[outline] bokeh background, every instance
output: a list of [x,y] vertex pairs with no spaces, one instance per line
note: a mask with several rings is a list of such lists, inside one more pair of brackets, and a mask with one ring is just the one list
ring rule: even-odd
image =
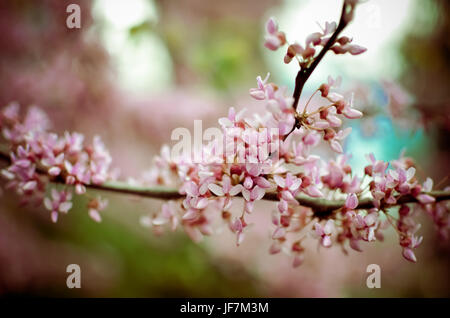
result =
[[[232,106],[259,111],[263,107],[248,96],[248,89],[255,86],[255,77],[270,72],[272,80],[293,90],[296,66],[282,63],[283,52],[271,52],[262,48],[264,23],[269,16],[275,15],[289,40],[302,40],[326,21],[336,20],[340,12],[341,0],[230,0],[224,1],[190,0],[39,0],[1,0],[0,8],[0,108],[15,100],[23,106],[38,105],[50,114],[56,132],[79,131],[88,136],[101,135],[112,154],[114,166],[119,167],[123,176],[138,179],[176,127],[188,127],[192,132],[194,119],[202,119],[204,128],[213,124]],[[19,206],[17,197],[5,191],[0,198],[0,294],[35,296],[135,297],[196,296],[222,297],[241,296],[298,297],[450,297],[450,249],[448,243],[438,242],[430,220],[424,217],[421,232],[426,238],[417,253],[418,263],[412,264],[404,260],[393,229],[386,231],[386,241],[364,246],[364,253],[351,252],[346,257],[338,247],[318,251],[313,241],[309,246],[304,264],[296,269],[291,268],[291,259],[283,255],[268,256],[270,211],[274,206],[259,201],[251,218],[256,225],[238,249],[233,235],[225,231],[198,244],[191,242],[183,232],[167,233],[159,237],[139,225],[139,217],[160,209],[161,201],[117,195],[107,195],[110,205],[102,214],[104,222],[97,224],[87,216],[84,199],[76,199],[74,208],[56,224],[51,223],[47,212],[42,208]],[[351,163],[355,170],[365,165],[364,153],[374,152],[377,158],[388,160],[398,157],[402,149],[417,160],[421,174],[432,176],[436,184],[449,174],[450,86],[450,3],[445,0],[369,0],[357,9],[355,21],[344,32],[369,51],[357,57],[327,55],[310,80],[302,97],[306,98],[328,75],[342,76],[344,88],[355,91],[357,106],[367,116],[353,125],[353,133],[346,142],[345,150],[353,155]],[[79,264],[82,270],[82,289],[66,288],[66,265]],[[81,29],[68,29],[66,7],[71,3],[80,4],[82,16]],[[368,289],[366,267],[373,263],[380,264],[382,272],[381,289]]]

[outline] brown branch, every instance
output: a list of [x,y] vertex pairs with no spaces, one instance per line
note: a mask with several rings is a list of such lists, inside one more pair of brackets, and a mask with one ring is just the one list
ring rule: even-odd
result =
[[310,66],[306,67],[302,67],[297,74],[295,81],[295,86],[293,96],[294,100],[293,107],[296,111],[298,104],[303,88],[310,76],[326,54],[336,42],[337,38],[344,28],[348,25],[348,21],[345,18],[346,11],[349,9],[350,4],[346,1],[344,1],[341,14],[340,20],[338,25],[335,31],[322,49],[318,55],[311,64]]
[[[149,198],[169,200],[174,199],[183,199],[185,195],[180,194],[177,189],[157,186],[158,187],[147,187],[131,185],[123,182],[107,182],[101,185],[93,185],[95,184],[86,185],[87,188],[97,190]],[[301,206],[308,207],[312,209],[316,217],[323,219],[331,216],[336,211],[345,205],[345,200],[329,200],[321,198],[314,198],[303,195],[299,195],[295,198]],[[427,193],[435,198],[437,202],[445,200],[450,200],[450,191],[434,191]],[[409,194],[404,196],[397,196],[397,204],[384,207],[394,206],[407,203],[418,203],[417,199]],[[358,209],[369,209],[374,207],[372,198],[364,198],[359,201]],[[5,149],[0,147],[0,160],[10,164],[10,157]],[[263,200],[275,201],[279,201],[279,197],[277,193],[273,192],[269,192],[264,196]],[[47,175],[47,170],[41,167],[36,170],[40,175]],[[64,184],[64,178],[53,178],[51,182]]]

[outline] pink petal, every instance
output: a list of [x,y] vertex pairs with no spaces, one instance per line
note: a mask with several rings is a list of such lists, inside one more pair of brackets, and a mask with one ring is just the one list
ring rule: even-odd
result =
[[72,207],[72,202],[64,202],[59,205],[59,212],[63,213],[67,213]]
[[287,201],[286,201],[282,199],[277,205],[279,212],[282,214],[288,211],[288,205]]
[[271,35],[267,35],[265,38],[265,41],[264,46],[269,49],[274,51],[278,49],[281,45],[281,42],[279,38],[275,36]]
[[321,243],[323,244],[321,245],[325,247],[329,247],[333,244],[332,243],[330,236],[326,236],[328,235],[324,236]]
[[350,46],[349,44],[348,51],[353,55],[358,55],[363,53],[368,50],[366,48],[358,45],[352,44]]
[[277,254],[277,253],[281,252],[281,245],[277,242],[275,242],[270,246],[269,253],[273,255],[273,254]]
[[90,218],[96,222],[100,223],[101,221],[101,217],[98,211],[94,209],[89,209],[89,214]]
[[411,248],[404,248],[402,254],[404,258],[411,262],[414,262],[414,264],[417,260],[415,255]]
[[433,185],[433,181],[432,179],[428,177],[424,183],[422,189],[425,192],[430,192],[432,189]]
[[314,227],[316,235],[320,237],[325,234],[324,233],[322,226],[321,227],[320,223],[315,223]]
[[218,121],[221,126],[226,127],[232,127],[234,126],[233,122],[229,121],[231,120],[225,117],[223,117],[218,120]]
[[289,188],[289,190],[293,192],[297,190],[300,186],[302,182],[302,179],[298,178],[296,178],[296,179],[291,185]]
[[343,112],[344,116],[350,119],[357,119],[362,117],[363,115],[364,114],[360,111],[353,108],[347,107],[346,107]]
[[334,221],[332,220],[328,220],[325,225],[323,229],[323,231],[326,235],[330,235],[332,232],[334,228]]
[[266,30],[269,34],[273,34],[277,32],[278,30],[278,26],[276,20],[272,17],[270,17],[266,23]]
[[435,198],[427,194],[421,194],[417,196],[417,200],[421,203],[423,204],[427,204],[435,202]]
[[51,213],[51,219],[53,223],[56,223],[58,219],[58,212],[54,211]]
[[274,175],[273,178],[275,182],[279,187],[284,188],[285,186],[285,179],[279,175]]
[[258,100],[263,100],[267,97],[266,96],[265,92],[258,89],[253,88],[249,90],[250,95],[255,99]]
[[198,214],[194,209],[190,209],[183,215],[182,219],[185,220],[192,220],[196,218]]
[[236,245],[239,246],[241,245],[245,237],[245,234],[242,232],[238,232],[237,234]]
[[292,264],[294,268],[298,267],[303,263],[304,259],[303,255],[297,255],[294,257],[293,264]]
[[285,236],[286,234],[286,232],[284,228],[280,227],[278,227],[274,232],[272,236],[272,239],[279,239]]
[[224,194],[223,188],[216,184],[212,183],[208,185],[208,189],[212,192],[217,196],[224,196],[225,192]]
[[79,183],[77,185],[76,183],[75,190],[76,194],[81,195],[85,193],[86,191],[86,187],[83,185]]
[[198,186],[194,182],[190,181],[185,188],[186,192],[189,196],[195,197],[198,196],[199,192],[198,191]]
[[229,194],[229,195],[234,196],[240,193],[242,189],[242,185],[239,184],[234,186],[230,189]]
[[343,149],[340,143],[336,139],[332,139],[330,142],[330,147],[331,145],[332,150],[338,153],[343,153]]
[[315,186],[309,186],[306,191],[307,194],[312,197],[323,197],[323,195],[321,191]]
[[30,191],[35,189],[37,185],[37,182],[33,180],[34,181],[29,181],[22,187],[24,191]]
[[345,203],[345,207],[348,209],[353,210],[358,206],[358,199],[356,195],[357,194],[352,193],[348,195]]
[[242,222],[240,218],[236,218],[232,224],[231,227],[232,231],[236,232],[240,232],[244,229],[243,228]]
[[265,190],[259,187],[260,186],[255,186],[252,191],[251,193],[251,197],[252,201],[255,201],[260,200],[264,197],[265,193]]
[[230,191],[231,187],[231,180],[229,176],[228,175],[224,175],[222,179],[222,183],[223,191],[224,193],[228,193]]
[[282,199],[284,199],[286,201],[292,202],[297,200],[295,198],[290,191],[282,191],[281,194]]
[[244,181],[244,187],[248,189],[252,188],[253,184],[253,181],[251,177],[247,176]]
[[360,246],[359,241],[358,239],[353,238],[351,239],[350,240],[350,247],[356,251],[361,252],[362,252],[362,250]]
[[263,177],[259,177],[257,178],[256,179],[256,184],[260,187],[266,189],[271,187],[271,183],[265,178]]
[[242,188],[242,194],[243,196],[246,201],[250,201],[250,191],[248,189]]
[[244,211],[250,214],[253,210],[254,206],[254,202],[252,201],[246,201],[244,204]]
[[201,199],[196,203],[195,208],[198,209],[203,209],[208,205],[209,201],[207,198],[203,198]]
[[54,176],[58,176],[60,174],[61,170],[59,167],[53,167],[48,170],[49,175]]
[[50,199],[46,197],[43,202],[44,202],[44,206],[47,207],[45,208],[51,211],[53,209],[53,205],[51,200]]

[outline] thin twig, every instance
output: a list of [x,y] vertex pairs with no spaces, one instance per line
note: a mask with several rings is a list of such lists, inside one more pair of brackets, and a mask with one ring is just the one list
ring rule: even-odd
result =
[[348,24],[348,23],[344,17],[347,9],[348,4],[345,0],[344,2],[339,23],[335,31],[329,39],[318,55],[314,60],[309,67],[302,67],[297,74],[295,82],[295,86],[293,96],[294,100],[293,107],[296,111],[298,104],[303,88],[306,82],[310,76],[326,54],[336,42],[339,35]]

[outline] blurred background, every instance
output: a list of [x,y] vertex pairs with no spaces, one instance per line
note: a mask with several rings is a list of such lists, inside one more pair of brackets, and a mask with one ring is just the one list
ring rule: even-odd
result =
[[[217,1],[195,0],[39,0],[2,0],[0,6],[0,108],[15,100],[23,106],[38,105],[50,114],[55,132],[78,131],[88,136],[101,135],[112,154],[114,166],[119,167],[124,177],[139,178],[176,127],[186,127],[192,131],[194,119],[203,119],[203,127],[215,125],[231,106],[259,111],[263,106],[250,99],[248,89],[255,86],[255,76],[271,73],[271,80],[293,90],[296,65],[282,63],[283,52],[272,52],[262,48],[264,24],[269,16],[275,16],[289,40],[303,42],[307,35],[318,30],[317,23],[338,20],[342,1],[328,0],[240,0]],[[250,218],[256,225],[238,249],[233,235],[225,231],[198,244],[191,242],[183,232],[167,233],[160,237],[139,226],[139,217],[158,210],[162,202],[119,195],[108,196],[109,206],[102,214],[103,222],[98,225],[87,216],[84,198],[76,199],[74,208],[56,224],[50,222],[48,212],[41,208],[19,206],[17,197],[5,191],[0,198],[0,295],[114,297],[216,296],[317,297],[450,297],[450,245],[438,241],[431,221],[424,216],[420,233],[426,237],[417,252],[418,264],[403,260],[394,229],[387,230],[385,242],[363,246],[364,252],[344,255],[338,247],[318,251],[312,241],[307,251],[305,264],[296,269],[291,268],[291,259],[283,255],[269,256],[270,237],[269,228],[271,204],[259,202]],[[430,175],[437,183],[450,173],[449,135],[450,127],[450,3],[445,0],[369,0],[358,7],[354,21],[344,33],[369,50],[360,56],[327,56],[310,79],[302,97],[306,99],[329,76],[342,76],[344,89],[355,92],[356,107],[364,111],[366,117],[352,124],[353,134],[346,140],[345,151],[353,154],[351,162],[354,169],[361,169],[365,164],[364,154],[373,152],[378,159],[389,160],[397,158],[402,150],[417,160],[422,176]],[[82,289],[66,288],[66,265],[74,263],[81,266]],[[374,262],[382,267],[381,289],[368,289],[366,267]],[[71,2],[81,6],[81,29],[68,29],[66,8]]]

